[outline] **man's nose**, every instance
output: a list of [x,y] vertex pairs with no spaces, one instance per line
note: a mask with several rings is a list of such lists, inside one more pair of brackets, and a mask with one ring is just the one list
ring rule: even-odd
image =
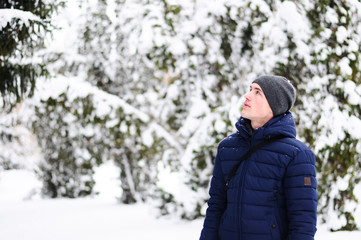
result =
[[250,94],[250,92],[249,92],[244,96],[245,98],[245,99],[249,101],[251,99]]

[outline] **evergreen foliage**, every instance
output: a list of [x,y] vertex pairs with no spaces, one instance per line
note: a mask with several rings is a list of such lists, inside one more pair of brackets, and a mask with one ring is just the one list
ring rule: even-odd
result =
[[45,66],[40,62],[34,61],[33,54],[44,47],[44,40],[47,34],[53,30],[50,20],[51,16],[60,6],[64,4],[63,2],[35,0],[21,1],[17,1],[5,0],[0,2],[0,17],[1,21],[0,28],[0,93],[3,100],[3,105],[9,107],[14,105],[26,96],[32,96],[36,83],[36,79],[42,76],[46,76],[47,72]]

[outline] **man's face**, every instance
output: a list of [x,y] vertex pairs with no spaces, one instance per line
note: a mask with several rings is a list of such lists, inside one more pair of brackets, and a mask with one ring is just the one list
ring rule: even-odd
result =
[[242,112],[241,113],[242,117],[249,119],[252,122],[259,123],[258,125],[262,126],[272,118],[273,118],[273,113],[265,96],[260,86],[256,83],[252,83],[250,87],[250,92],[245,95],[246,100],[243,106]]

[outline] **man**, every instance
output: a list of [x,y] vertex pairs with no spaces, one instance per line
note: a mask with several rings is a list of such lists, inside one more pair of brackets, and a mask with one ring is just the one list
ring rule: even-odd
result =
[[[236,124],[237,132],[226,138],[219,144],[211,184],[207,211],[200,239],[205,240],[301,240],[313,240],[316,230],[317,192],[315,161],[315,157],[311,150],[295,138],[296,134],[295,122],[289,110],[295,102],[296,92],[290,81],[282,76],[267,76],[256,78],[250,87],[250,92],[245,95],[245,101],[240,118]],[[269,139],[275,140],[261,147],[241,162],[238,168],[226,187],[226,180],[231,170],[250,149]]]

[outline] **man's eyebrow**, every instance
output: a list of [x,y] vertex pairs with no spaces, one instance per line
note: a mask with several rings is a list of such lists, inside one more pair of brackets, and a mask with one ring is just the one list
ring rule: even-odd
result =
[[[261,88],[257,87],[254,87],[254,89],[259,91],[263,92]],[[250,87],[251,91],[253,89],[251,85]]]

